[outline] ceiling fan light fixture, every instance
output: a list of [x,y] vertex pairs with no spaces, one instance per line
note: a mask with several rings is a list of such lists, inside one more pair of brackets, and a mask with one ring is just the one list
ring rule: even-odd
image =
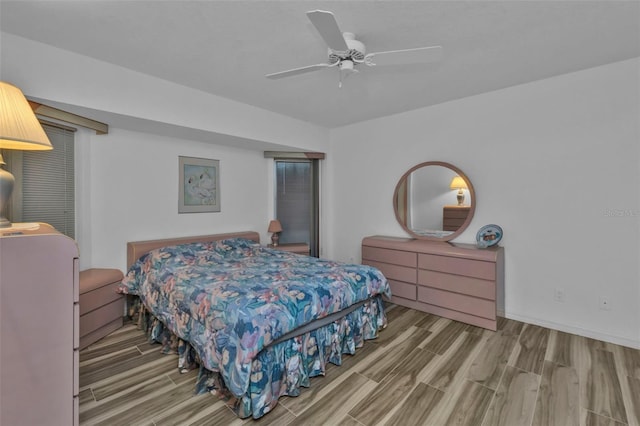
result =
[[342,61],[341,61],[339,66],[341,71],[343,71],[348,74],[358,71],[354,69],[354,62],[350,60],[344,60]]
[[339,65],[340,71],[340,78],[338,87],[342,89],[342,84],[345,79],[350,75],[358,72],[359,71],[354,68],[355,63],[351,60],[347,59],[346,60],[342,60]]

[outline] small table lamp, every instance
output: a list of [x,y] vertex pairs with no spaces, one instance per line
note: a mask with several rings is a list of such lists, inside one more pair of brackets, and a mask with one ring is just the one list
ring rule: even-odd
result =
[[279,237],[278,233],[283,231],[281,224],[278,220],[271,220],[268,227],[268,232],[272,233],[271,239],[273,247],[278,246]]
[[[49,150],[53,148],[47,136],[20,89],[8,83],[0,81],[0,149],[35,150]],[[0,228],[12,227],[11,222],[5,218],[2,214],[13,190],[15,179],[13,175],[2,167],[6,165],[0,151]]]
[[450,184],[450,189],[455,190],[453,189],[458,189],[457,197],[458,205],[459,206],[463,206],[464,204],[464,198],[465,198],[464,194],[463,189],[468,189],[466,182],[459,176],[455,176],[452,180]]

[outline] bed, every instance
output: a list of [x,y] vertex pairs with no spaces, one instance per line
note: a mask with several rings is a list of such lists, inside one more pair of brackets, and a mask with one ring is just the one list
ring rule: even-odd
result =
[[184,371],[197,368],[196,393],[211,392],[225,401],[240,418],[259,418],[274,408],[280,395],[298,396],[302,387],[309,387],[311,377],[324,374],[327,363],[341,364],[343,354],[352,354],[368,340],[377,337],[378,331],[387,325],[382,296],[390,296],[389,284],[380,271],[370,266],[352,265],[304,256],[261,246],[256,232],[235,233],[128,243],[128,271],[118,291],[132,296],[132,306],[139,324],[154,342],[162,343],[163,351],[178,353],[178,368]]

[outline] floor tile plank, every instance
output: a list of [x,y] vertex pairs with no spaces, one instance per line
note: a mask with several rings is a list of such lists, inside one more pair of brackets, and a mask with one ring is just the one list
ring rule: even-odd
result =
[[523,329],[509,364],[520,369],[537,374],[541,374],[542,369],[547,347],[550,330],[534,325],[526,324]]
[[[357,373],[353,373],[343,384],[339,392],[331,392],[325,396],[299,415],[289,424],[290,426],[303,425],[310,425],[335,424],[345,417],[353,406],[361,402],[364,395],[373,390],[376,385],[376,383]],[[369,401],[373,405],[375,401]]]
[[464,330],[466,326],[466,324],[454,321],[450,321],[441,331],[434,332],[434,336],[423,346],[425,349],[440,355],[444,353],[448,349]]
[[579,417],[580,397],[578,376],[577,372],[574,368],[559,364],[549,361],[545,361],[540,389],[538,395],[533,425],[538,426],[579,426]]
[[395,413],[385,424],[389,426],[394,425],[400,426],[413,425],[426,425],[429,418],[432,414],[435,408],[444,396],[444,392],[423,383],[419,383],[409,395],[401,406],[397,409]]
[[465,332],[450,346],[448,351],[444,353],[438,362],[433,364],[433,368],[429,370],[427,377],[424,379],[425,383],[443,391],[447,390],[454,384],[456,380],[460,380],[467,375],[468,369],[477,352],[475,349],[479,344],[481,340],[481,336],[470,334]]
[[81,424],[93,424],[94,420],[99,421],[107,417],[112,417],[117,415],[123,411],[129,410],[137,404],[150,398],[154,393],[165,388],[174,388],[173,384],[166,376],[162,375],[130,387],[107,399],[100,401],[95,404],[90,403],[80,407],[79,419]]
[[598,415],[590,411],[583,409],[583,413],[582,418],[580,424],[584,426],[626,426],[626,424],[622,423],[610,418]]
[[384,351],[377,351],[377,356],[364,368],[358,370],[361,374],[378,383],[400,364],[404,361],[405,358],[429,336],[431,332],[425,329],[414,327],[411,334],[409,334],[405,340],[398,342],[388,346]]
[[618,378],[613,354],[609,351],[598,349],[592,347],[590,351],[590,367],[586,377],[584,398],[581,402],[583,406],[587,409],[605,417],[609,417],[627,424],[627,420],[620,383]]
[[510,354],[512,353],[518,338],[518,336],[507,332],[506,334],[502,331],[497,331],[489,336],[482,351],[480,351],[473,361],[471,366],[467,374],[467,378],[494,390],[496,390],[508,362]]
[[417,348],[401,364],[367,395],[348,413],[355,419],[364,424],[372,424],[375,420],[383,417],[389,413],[400,404],[405,399],[418,383],[418,377],[420,373],[436,355],[428,351]]
[[199,416],[199,414],[218,403],[221,407],[225,404],[214,396],[208,393],[204,394],[196,395],[184,401],[180,404],[176,405],[170,409],[164,410],[160,413],[151,416],[151,420],[155,426],[167,426],[172,425],[185,424],[189,421]]
[[[115,360],[112,359],[113,364],[109,364],[108,359],[98,367],[87,369],[80,368],[79,382],[80,388],[100,381],[116,374],[127,374],[134,368],[148,365],[151,362],[159,360],[163,358],[168,358],[169,356],[156,351],[140,355],[137,349],[132,353],[126,353],[122,357],[120,353]],[[177,356],[175,361],[177,365]]]
[[626,376],[627,384],[628,394],[624,395],[625,399],[625,404],[627,415],[629,425],[636,426],[640,426],[640,379],[634,377]]
[[576,336],[566,333],[560,331],[552,330],[549,337],[549,343],[545,359],[561,365],[575,367],[577,366],[575,346],[577,342]]
[[164,387],[162,392],[157,391],[153,393],[153,397],[132,406],[130,410],[125,410],[112,416],[106,418],[95,425],[99,426],[127,425],[140,424],[148,420],[152,424],[150,420],[154,415],[161,415],[162,411],[169,409],[194,396],[194,387],[192,383],[187,383],[177,386],[173,385]]
[[481,424],[486,414],[495,392],[490,389],[471,381],[465,380],[458,390],[448,400],[443,398],[444,405],[441,412],[434,415],[433,425],[477,426]]
[[540,382],[539,376],[514,367],[508,366],[488,410],[483,422],[484,426],[497,426],[530,425],[532,421],[536,404],[536,398]]
[[222,404],[222,405],[214,411],[203,416],[199,416],[196,420],[190,419],[184,425],[193,426],[200,426],[223,425],[229,425],[237,420],[237,416],[226,405]]
[[619,346],[616,352],[621,358],[621,366],[622,364],[624,374],[628,376],[633,377],[640,379],[640,350],[627,347]]
[[176,370],[176,359],[172,357],[162,357],[141,367],[123,372],[115,369],[108,372],[109,376],[98,382],[92,384],[91,389],[97,402],[126,390],[136,384],[144,382]]

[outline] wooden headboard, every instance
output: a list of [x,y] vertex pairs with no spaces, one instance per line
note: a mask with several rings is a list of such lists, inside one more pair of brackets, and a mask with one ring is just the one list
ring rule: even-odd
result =
[[127,243],[127,270],[142,256],[152,250],[163,247],[180,244],[199,242],[208,242],[231,238],[243,238],[255,241],[260,243],[260,236],[257,232],[249,231],[240,232],[208,235],[187,237],[183,237],[164,239],[142,241],[130,242]]

